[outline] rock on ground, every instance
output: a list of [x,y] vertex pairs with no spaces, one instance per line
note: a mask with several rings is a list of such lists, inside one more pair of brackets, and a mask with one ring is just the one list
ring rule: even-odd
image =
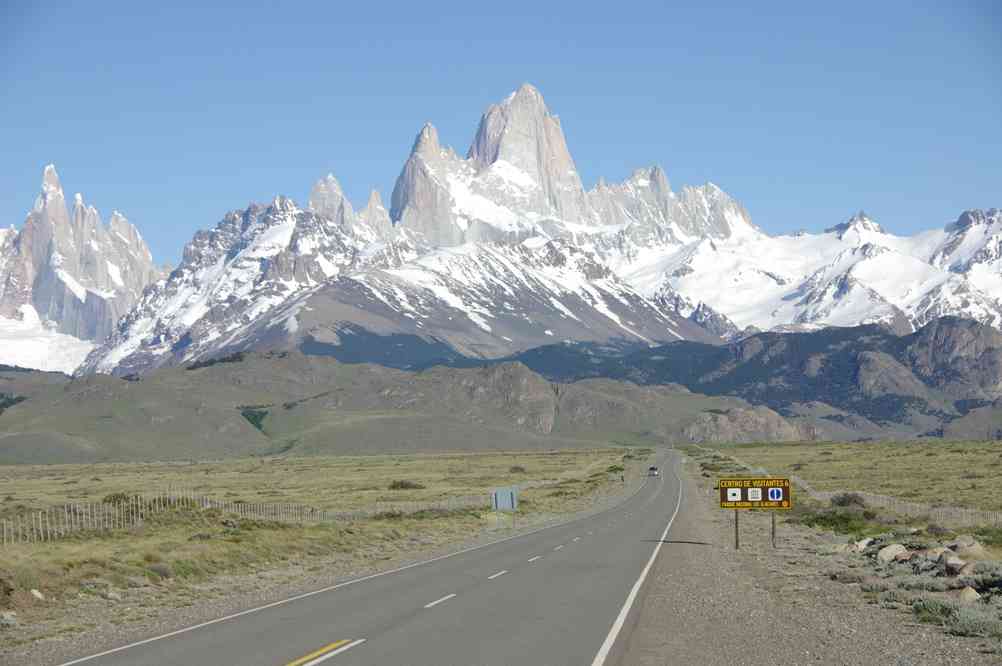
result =
[[878,561],[885,563],[895,560],[899,556],[907,552],[907,548],[900,544],[890,544],[880,549],[877,554]]
[[947,636],[940,628],[915,622],[910,612],[891,610],[868,604],[857,586],[830,580],[824,573],[835,566],[848,566],[857,555],[835,553],[835,545],[845,539],[778,522],[778,549],[770,548],[768,516],[746,512],[741,521],[741,551],[733,550],[733,515],[717,508],[711,479],[700,482],[695,472],[685,481],[683,506],[669,534],[638,604],[636,624],[624,639],[622,666],[660,666],[668,664],[726,665],[764,663],[803,664],[869,664],[922,665],[999,663],[999,656],[983,653],[984,640]]

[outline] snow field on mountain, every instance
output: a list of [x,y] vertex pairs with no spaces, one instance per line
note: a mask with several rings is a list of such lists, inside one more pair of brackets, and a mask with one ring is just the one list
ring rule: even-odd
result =
[[74,337],[56,332],[43,325],[33,307],[26,305],[19,309],[23,319],[19,320],[0,317],[0,364],[71,374],[82,362],[94,347],[92,342],[80,340]]

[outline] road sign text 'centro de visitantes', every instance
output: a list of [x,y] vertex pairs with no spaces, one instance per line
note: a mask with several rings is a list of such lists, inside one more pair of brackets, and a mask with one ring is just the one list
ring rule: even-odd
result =
[[718,484],[720,495],[720,508],[727,509],[792,509],[792,487],[788,478],[769,478],[734,478],[720,479]]

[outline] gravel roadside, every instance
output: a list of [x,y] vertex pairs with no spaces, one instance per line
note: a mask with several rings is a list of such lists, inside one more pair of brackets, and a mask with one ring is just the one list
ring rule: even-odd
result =
[[989,653],[994,646],[983,639],[948,636],[937,627],[916,622],[908,610],[891,610],[868,604],[856,586],[831,581],[825,572],[844,562],[842,555],[830,554],[833,545],[845,541],[832,535],[778,521],[777,549],[770,547],[770,519],[765,513],[741,513],[741,550],[734,551],[733,512],[717,509],[717,490],[688,463],[681,472],[685,491],[682,508],[666,540],[640,600],[632,630],[624,643],[620,663],[624,666],[675,664],[893,664],[902,666],[934,664],[1000,664],[1002,657]]

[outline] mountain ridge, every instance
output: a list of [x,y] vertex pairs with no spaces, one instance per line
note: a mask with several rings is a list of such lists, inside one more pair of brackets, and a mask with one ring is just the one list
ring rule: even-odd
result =
[[[1002,212],[996,209],[966,211],[947,226],[906,238],[887,233],[862,211],[821,233],[771,237],[754,224],[746,208],[713,183],[674,190],[660,166],[637,168],[623,181],[584,189],[559,122],[537,89],[527,83],[483,113],[465,157],[442,145],[432,123],[422,125],[393,189],[388,210],[374,191],[363,208],[353,207],[332,173],[316,182],[304,207],[284,197],[229,213],[214,230],[198,232],[186,248],[180,266],[135,303],[77,370],[131,374],[250,349],[291,349],[309,340],[336,344],[343,331],[362,330],[381,336],[416,336],[430,344],[450,346],[455,353],[497,359],[555,340],[657,344],[683,339],[722,343],[759,330],[803,330],[874,322],[906,335],[940,316],[955,315],[1002,327]],[[255,239],[269,227],[266,252]]]

